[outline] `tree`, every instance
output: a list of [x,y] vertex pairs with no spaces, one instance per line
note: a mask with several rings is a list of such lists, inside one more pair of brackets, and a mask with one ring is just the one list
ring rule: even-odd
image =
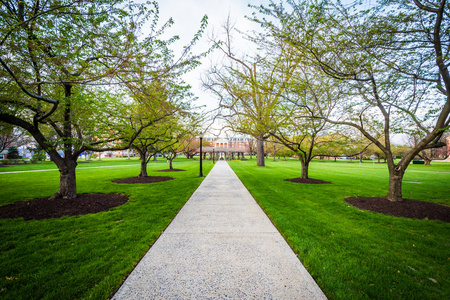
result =
[[187,133],[180,131],[177,130],[176,132],[172,133],[172,139],[166,142],[168,144],[167,145],[162,153],[169,163],[169,169],[173,171],[173,161],[177,156],[180,151],[180,146],[179,142],[183,139],[183,135]]
[[28,142],[28,138],[26,136],[26,132],[20,128],[17,128],[11,125],[11,124],[0,122],[0,153],[9,148],[10,146],[15,145],[16,147],[20,147]]
[[[192,46],[206,27],[206,18],[202,23],[201,28],[179,59],[175,60],[169,47],[176,37],[165,40],[159,38],[172,23],[172,19],[158,29],[158,7],[156,3],[137,4],[126,1],[112,1],[94,0],[87,3],[69,0],[45,1],[3,1],[0,13],[0,76],[2,84],[0,88],[0,121],[25,129],[49,155],[60,171],[60,188],[53,197],[76,198],[76,183],[75,170],[79,155],[85,151],[102,151],[128,148],[143,129],[161,119],[147,119],[138,126],[130,129],[128,121],[133,112],[130,106],[130,94],[137,94],[141,85],[162,78],[176,77],[198,65],[198,57],[191,54]],[[149,27],[150,33],[145,36],[140,35],[144,25]],[[147,10],[148,5],[154,8]]]
[[270,51],[250,57],[249,56],[239,57],[233,53],[231,42],[232,38],[231,34],[232,28],[229,17],[224,27],[225,33],[225,41],[216,42],[217,47],[221,50],[227,61],[223,66],[212,66],[206,79],[203,80],[204,86],[219,99],[219,105],[222,110],[222,115],[226,117],[231,128],[235,132],[253,136],[257,142],[257,166],[264,166],[264,141],[270,136],[269,132],[273,129],[278,120],[277,109],[280,102],[280,96],[284,89],[283,83],[288,83],[298,63],[293,58],[289,48],[282,43],[275,46]]
[[404,156],[411,151],[411,147],[408,146],[403,144],[403,145],[394,144],[393,147],[393,153],[396,157],[400,157],[400,158]]
[[[444,159],[448,157],[447,148],[447,146],[444,146],[440,148],[434,148],[424,149],[417,154],[417,155],[420,159],[424,160],[424,165],[426,166],[430,166],[432,160],[440,159]],[[422,138],[423,140],[423,137],[418,134],[410,136],[410,147],[415,147],[417,143],[419,143]],[[445,142],[448,137],[448,133],[442,135],[439,142],[440,142],[445,145]]]
[[22,158],[19,154],[18,149],[16,147],[12,146],[10,147],[9,147],[7,155],[8,160],[9,159],[18,159]]
[[283,156],[285,162],[287,159],[287,157],[291,157],[292,156],[295,154],[293,151],[288,148],[284,146],[283,146],[279,152],[278,152],[280,156]]
[[161,132],[156,130],[155,130],[154,126],[144,129],[137,139],[135,139],[131,147],[139,154],[140,162],[141,160],[140,171],[138,177],[148,177],[147,168],[148,162],[160,151],[156,145],[161,141]]
[[254,138],[252,137],[247,139],[247,150],[249,154],[251,160],[254,154],[256,154],[256,142]]
[[324,119],[313,118],[319,113],[327,116],[332,115],[335,104],[335,99],[340,92],[330,81],[320,79],[314,71],[299,59],[301,63],[294,75],[292,80],[286,87],[281,108],[279,113],[285,116],[284,122],[280,122],[271,134],[281,143],[298,155],[301,162],[301,178],[305,179],[309,178],[308,172],[310,163],[315,156],[320,153],[318,146],[329,141],[320,137],[324,134],[332,130],[332,126]]
[[[383,159],[385,163],[387,159],[387,158],[383,151],[378,147],[374,144],[372,144],[366,149],[365,153],[372,156],[372,155],[377,158],[377,162],[380,163],[381,163],[381,159]],[[380,142],[383,143],[384,143],[384,139],[382,138],[380,138]],[[394,148],[392,145],[392,149],[394,149]],[[394,151],[393,152],[394,154]]]
[[272,153],[273,157],[273,161],[276,161],[276,155],[282,150],[283,146],[283,145],[279,143],[274,137],[270,138],[266,141],[266,148],[268,153]]
[[197,152],[197,151],[199,144],[198,140],[195,135],[196,134],[191,133],[191,134],[187,136],[181,141],[180,150],[186,157],[188,159],[192,159]]
[[138,152],[141,161],[141,165],[139,177],[147,177],[147,166],[152,157],[155,158],[157,153],[161,153],[174,142],[172,137],[172,133],[176,126],[178,115],[185,113],[189,108],[190,100],[185,98],[191,97],[189,90],[189,86],[185,86],[175,78],[162,82],[160,79],[146,84],[141,84],[139,88],[134,87],[138,92],[133,95],[135,97],[137,105],[134,106],[134,114],[129,120],[130,124],[130,128],[138,128],[144,126],[148,120],[159,120],[142,130],[141,134],[133,141],[131,147]]
[[[284,6],[272,3],[267,7],[260,7],[258,11],[277,20],[277,23],[269,21],[256,19],[273,35],[292,45],[329,77],[341,82],[343,86],[348,88],[348,95],[340,100],[340,117],[316,115],[331,123],[346,125],[357,129],[386,155],[389,174],[389,186],[386,198],[391,201],[402,201],[402,178],[409,163],[422,149],[440,146],[439,139],[449,125],[450,101],[450,77],[448,69],[450,42],[446,37],[450,23],[449,3],[445,0],[434,3],[427,2],[427,7],[417,0],[413,2],[403,1],[382,2],[367,10],[321,1],[312,3],[305,1],[287,1],[291,9],[287,10]],[[391,135],[412,127],[419,128],[424,134],[420,142],[396,164],[392,150]],[[384,142],[380,142],[380,137],[384,137]]]
[[169,163],[169,169],[173,171],[173,161],[177,156],[179,152],[185,151],[185,144],[182,143],[193,136],[193,132],[198,132],[198,128],[200,119],[195,113],[190,113],[184,110],[183,113],[177,115],[169,121],[171,122],[166,126],[169,130],[165,136],[167,137],[166,141],[160,143],[160,147],[162,155],[166,158]]
[[[199,148],[199,144],[198,133],[202,131],[201,126],[201,122],[202,118],[198,115],[191,113],[186,118],[182,127],[182,133],[178,138],[178,151],[184,154],[187,159],[192,159],[197,152]],[[206,141],[203,141],[204,146]]]

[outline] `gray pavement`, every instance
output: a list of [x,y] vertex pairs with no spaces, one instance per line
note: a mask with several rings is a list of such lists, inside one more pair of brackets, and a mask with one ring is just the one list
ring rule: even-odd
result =
[[126,299],[327,299],[283,238],[226,162],[219,161],[204,180],[169,226],[146,254],[115,295],[113,300]]

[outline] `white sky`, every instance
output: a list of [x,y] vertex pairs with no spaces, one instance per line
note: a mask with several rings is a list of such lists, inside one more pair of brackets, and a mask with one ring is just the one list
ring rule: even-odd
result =
[[[229,15],[236,28],[244,32],[258,28],[258,25],[245,19],[245,15],[250,16],[254,10],[248,7],[248,2],[254,5],[267,4],[268,0],[160,0],[159,3],[161,25],[172,16],[175,24],[165,32],[169,35],[167,36],[179,35],[181,39],[175,46],[180,47],[177,51],[181,51],[182,46],[188,44],[194,35],[199,30],[201,20],[204,15],[208,15],[208,27],[202,39],[194,49],[194,53],[198,53],[207,49],[212,44],[207,40],[213,33],[217,34],[221,30],[221,26],[226,20]],[[215,60],[220,54],[217,49],[209,58],[203,59],[203,64],[195,70],[184,76],[184,80],[192,86],[192,90],[198,98],[197,105],[207,105],[207,110],[215,109],[217,102],[208,92],[202,90],[200,76],[209,66],[211,60]],[[235,46],[239,52],[246,52],[246,41],[239,38],[239,33],[236,32],[234,38]]]

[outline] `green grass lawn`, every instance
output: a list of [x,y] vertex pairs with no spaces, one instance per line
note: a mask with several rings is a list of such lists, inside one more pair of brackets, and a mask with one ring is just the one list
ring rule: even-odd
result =
[[[268,158],[266,167],[256,167],[256,161],[234,161],[229,163],[233,169],[286,239],[294,251],[325,293],[331,299],[447,299],[450,294],[450,224],[440,221],[421,220],[387,216],[382,214],[361,210],[347,204],[343,199],[355,196],[383,196],[387,193],[388,175],[386,164],[336,162],[328,161],[323,162],[315,161],[310,166],[310,177],[333,182],[332,184],[312,185],[287,182],[283,179],[300,177],[300,161],[294,160],[272,162]],[[450,205],[450,163],[434,163],[429,167],[418,165],[411,165],[406,172],[404,180],[418,183],[403,183],[403,196],[408,198]]]
[[[158,173],[153,171],[169,168],[165,160],[149,163],[148,171],[150,176],[171,176],[177,179],[159,183],[130,185],[111,183],[116,179],[137,176],[139,172],[139,160],[113,159],[83,163],[81,159],[77,171],[77,183],[78,193],[118,193],[127,195],[131,199],[125,204],[101,213],[55,219],[27,221],[20,219],[0,219],[0,299],[107,299],[117,290],[124,279],[151,246],[198,186],[203,179],[197,177],[200,163],[177,158],[174,162],[174,168],[183,169],[187,172]],[[59,173],[53,163],[0,167],[0,206],[18,201],[40,197],[50,196],[57,191],[59,183]],[[204,175],[208,173],[212,166],[212,162],[204,162]],[[37,169],[46,170],[41,172],[9,173],[16,171],[28,171]]]

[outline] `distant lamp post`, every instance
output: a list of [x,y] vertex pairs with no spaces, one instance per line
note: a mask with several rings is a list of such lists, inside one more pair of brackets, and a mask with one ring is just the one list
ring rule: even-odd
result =
[[215,151],[213,146],[213,163],[214,165],[215,163],[215,152],[214,151]]
[[202,145],[203,133],[201,133],[199,134],[200,142],[200,172],[198,176],[199,177],[203,177],[202,166],[202,155],[203,157],[202,150]]

